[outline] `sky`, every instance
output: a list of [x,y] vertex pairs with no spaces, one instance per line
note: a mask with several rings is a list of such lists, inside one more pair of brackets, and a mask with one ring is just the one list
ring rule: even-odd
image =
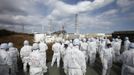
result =
[[51,31],[57,31],[61,29],[62,25],[64,25],[66,31],[70,33],[76,32],[75,31],[75,14],[78,14],[78,20],[79,32],[82,33],[111,33],[115,31],[134,30],[134,0],[0,0],[0,29],[6,29],[18,32],[23,32],[27,33],[38,32],[40,33],[49,31],[51,24]]

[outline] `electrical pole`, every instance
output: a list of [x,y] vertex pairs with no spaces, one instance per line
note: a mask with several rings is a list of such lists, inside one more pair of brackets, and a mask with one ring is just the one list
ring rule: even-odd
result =
[[24,27],[24,23],[22,26],[22,32],[24,33],[25,28]]
[[51,31],[52,29],[52,19],[50,19],[49,22],[49,33],[53,32]]
[[65,23],[64,22],[61,26],[61,31],[65,31],[64,30],[65,26],[64,28]]
[[78,34],[79,34],[78,25],[78,14],[75,14],[75,33]]
[[44,33],[44,25],[42,25],[42,33]]

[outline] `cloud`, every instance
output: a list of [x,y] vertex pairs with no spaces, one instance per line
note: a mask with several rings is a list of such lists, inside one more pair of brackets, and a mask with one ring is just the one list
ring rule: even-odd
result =
[[132,8],[133,10],[134,5],[133,7],[134,3],[134,0],[117,0],[117,4],[121,10],[121,12],[126,12],[131,10]]
[[132,6],[130,5],[134,4],[134,0],[117,0],[117,4],[121,7]]
[[54,7],[55,7],[51,14],[50,15],[54,16],[54,17],[58,15],[58,16],[63,15],[61,16],[67,15],[79,13],[83,12],[90,11],[100,8],[114,1],[115,0],[96,0],[92,2],[90,1],[82,1],[76,4],[77,5],[72,5],[65,3],[66,2],[56,0]]
[[[108,9],[103,12],[99,12],[101,13],[94,15],[90,14],[95,10],[99,10],[99,8],[102,8],[110,4],[116,0],[86,0],[78,2],[77,3],[72,5],[72,4],[65,3],[63,0],[20,0],[0,0],[0,27],[3,27],[9,29],[15,30],[16,27],[17,29],[17,31],[22,31],[22,26],[25,25],[26,32],[31,32],[32,29],[38,30],[40,33],[42,24],[47,32],[48,28],[48,27],[50,23],[49,21],[52,20],[52,24],[54,28],[54,30],[59,30],[61,26],[62,25],[64,24],[67,31],[74,31],[74,25],[75,23],[74,14],[79,13],[79,16],[78,21],[80,26],[80,30],[83,32],[86,32],[96,28],[97,29],[96,31],[100,29],[101,30],[105,29],[105,28],[109,29],[112,26],[114,26],[122,21],[127,22],[125,21],[126,19],[133,20],[132,15],[130,15],[130,13],[125,17],[130,17],[128,18],[123,17],[121,18],[119,17],[120,13],[119,11],[123,9],[128,7],[129,9],[129,3],[125,4],[121,3],[122,0],[118,0],[117,3],[119,9],[117,8]],[[132,5],[131,3],[130,5]],[[87,29],[88,28],[90,29]]]

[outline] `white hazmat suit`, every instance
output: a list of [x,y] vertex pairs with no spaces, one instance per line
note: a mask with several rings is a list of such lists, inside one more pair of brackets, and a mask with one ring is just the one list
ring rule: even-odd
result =
[[101,55],[100,55],[103,68],[102,71],[102,75],[109,75],[110,74],[110,70],[112,66],[112,57],[113,51],[112,47],[105,47],[107,48],[103,48],[102,52],[101,50]]
[[97,46],[96,42],[92,39],[91,39],[88,45],[88,54],[90,61],[90,65],[94,65],[92,64],[95,62],[96,56],[96,51],[97,53],[96,49],[97,51]]
[[67,41],[64,41],[66,42],[61,45],[60,53],[63,63],[64,61],[64,57],[66,53],[66,51],[67,51],[69,47],[68,47],[70,43],[67,39]]
[[5,43],[2,43],[0,47],[0,75],[8,75],[12,73],[9,73],[9,69],[11,69],[12,61],[12,60],[7,51],[6,51],[8,47],[9,46]]
[[30,46],[28,41],[26,39],[24,42],[24,46],[21,48],[20,53],[21,58],[23,63],[23,69],[26,74],[27,70],[27,66],[29,61],[29,56],[32,51],[31,47],[32,48],[31,46]]
[[39,43],[39,48],[40,50],[39,51],[42,56],[42,60],[43,58],[42,63],[42,64],[44,68],[43,70],[45,74],[46,71],[47,72],[46,59],[47,58],[46,55],[46,51],[48,48],[47,44],[42,41]]
[[43,75],[43,68],[44,70],[42,63],[42,59],[43,61],[42,56],[39,51],[39,45],[36,43],[34,43],[32,49],[34,51],[30,53],[29,59],[30,71],[30,75]]
[[18,72],[17,62],[18,56],[19,58],[19,53],[17,48],[13,47],[13,43],[9,42],[11,43],[8,43],[9,49],[8,51],[9,55],[12,59],[12,64],[13,62],[11,70],[12,75],[16,75],[16,72]]
[[83,39],[83,42],[81,44],[80,49],[83,53],[85,57],[86,61],[88,61],[88,42],[87,44],[86,39]]
[[130,42],[128,37],[126,37],[124,43],[124,51],[129,50],[129,48]]
[[86,63],[84,54],[79,50],[79,45],[78,47],[79,43],[78,44],[79,40],[73,40],[75,41],[74,44],[75,45],[72,49],[70,48],[71,49],[67,51],[65,57],[64,66],[64,70],[67,75],[85,75],[86,71]]
[[130,46],[130,50],[127,50],[124,52],[123,53],[122,55],[121,53],[120,60],[123,62],[121,75],[134,75],[134,43],[131,43]]
[[117,58],[120,54],[120,51],[121,45],[119,41],[117,40],[119,39],[115,39],[115,42],[112,43],[113,51],[113,58],[115,62],[116,60],[116,56]]
[[60,65],[60,53],[61,49],[60,51],[61,47],[61,44],[57,42],[54,44],[53,43],[52,50],[54,52],[53,55],[51,66],[53,66],[55,61],[57,62],[57,67],[61,66]]

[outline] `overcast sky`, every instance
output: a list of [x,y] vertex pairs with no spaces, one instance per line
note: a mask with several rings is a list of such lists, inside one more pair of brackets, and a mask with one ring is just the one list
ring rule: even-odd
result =
[[75,23],[74,15],[77,13],[79,13],[78,20],[79,27],[79,31],[82,33],[93,33],[100,32],[109,33],[114,31],[127,30],[134,30],[134,0],[0,0],[0,27],[1,29],[4,28],[11,30],[17,31],[19,32],[23,32],[23,25],[24,27],[24,32],[26,32],[31,33],[32,31],[41,32],[42,28],[41,28],[43,24],[44,28],[44,32],[48,31],[49,29],[50,20],[52,20],[51,23],[53,28],[51,29],[54,31],[61,29],[61,25],[65,25],[65,30],[68,32],[74,32],[74,21]]

